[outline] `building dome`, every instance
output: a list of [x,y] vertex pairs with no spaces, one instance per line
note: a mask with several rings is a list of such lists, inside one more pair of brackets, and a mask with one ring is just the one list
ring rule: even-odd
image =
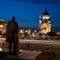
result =
[[47,8],[45,8],[45,13],[44,11],[43,15],[49,15],[48,11],[47,13]]

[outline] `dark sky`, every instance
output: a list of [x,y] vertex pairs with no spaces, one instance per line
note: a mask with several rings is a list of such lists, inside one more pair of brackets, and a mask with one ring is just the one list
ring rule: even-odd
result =
[[[38,28],[39,22],[39,15],[40,17],[43,13],[45,9],[46,8],[47,8],[50,15],[50,18],[52,26],[55,26],[53,27],[59,26],[60,28],[60,0],[47,0],[49,1],[45,0],[1,0],[3,1],[0,0],[0,19],[9,20],[7,21],[11,20],[12,16],[16,16],[16,20],[21,27],[31,27]],[[58,13],[58,21],[57,18],[57,11]],[[57,23],[58,23],[58,24],[57,25]]]

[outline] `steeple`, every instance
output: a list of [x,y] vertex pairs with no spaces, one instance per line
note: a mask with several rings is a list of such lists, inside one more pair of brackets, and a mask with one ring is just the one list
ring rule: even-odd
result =
[[[39,26],[41,27],[39,29],[40,29],[40,33],[42,33],[42,34],[46,34],[51,31],[50,16],[49,13],[47,12],[47,8],[46,7],[44,12],[42,16],[42,21],[40,19],[41,22]],[[41,19],[41,18],[40,18]]]
[[44,11],[43,15],[49,15],[48,11],[47,13],[47,8],[45,8],[45,13]]

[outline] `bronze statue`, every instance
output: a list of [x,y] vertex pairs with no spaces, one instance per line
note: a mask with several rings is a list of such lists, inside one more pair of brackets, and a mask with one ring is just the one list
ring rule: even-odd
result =
[[[14,55],[17,55],[17,51],[18,51],[18,25],[17,22],[15,21],[15,16],[12,17],[12,20],[8,22],[8,24],[7,24],[7,28],[6,28],[6,42],[8,42],[9,43],[9,46],[8,47],[9,47],[9,52],[11,53],[11,52],[13,52]],[[12,49],[13,48],[13,49]],[[13,50],[13,51],[12,51]]]

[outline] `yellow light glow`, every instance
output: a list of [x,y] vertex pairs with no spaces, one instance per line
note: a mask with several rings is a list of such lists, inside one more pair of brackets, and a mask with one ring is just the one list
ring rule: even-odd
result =
[[36,33],[38,31],[35,30],[34,32]]
[[28,30],[25,31],[28,32]]
[[6,31],[7,30],[4,30],[4,34]]
[[0,25],[1,29],[3,26],[4,25]]
[[29,29],[28,34],[30,34],[30,30]]
[[41,25],[42,31],[41,32],[46,34],[47,33],[51,31],[51,24],[47,23],[45,23]]
[[49,19],[49,17],[50,16],[47,15],[43,16],[43,19]]
[[23,30],[20,30],[20,33],[23,33]]
[[0,46],[0,51],[4,51],[3,50]]

